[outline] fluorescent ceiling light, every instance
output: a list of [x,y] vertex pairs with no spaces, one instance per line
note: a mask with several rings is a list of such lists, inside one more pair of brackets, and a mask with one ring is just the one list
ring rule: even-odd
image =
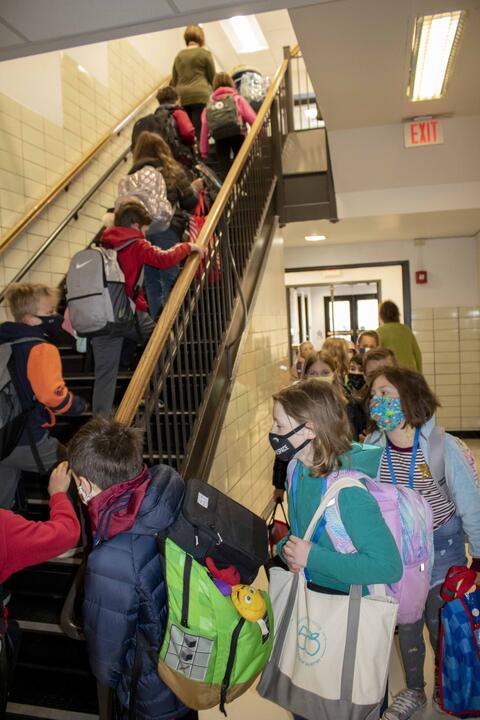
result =
[[316,242],[328,239],[325,235],[311,234],[313,235],[309,235],[305,236],[305,240],[311,242]]
[[78,70],[83,74],[89,74],[87,70],[84,66],[80,65],[78,65]]
[[461,10],[419,17],[415,21],[409,84],[407,94],[412,101],[439,99],[445,94],[448,80],[451,74],[466,11]]
[[221,21],[221,25],[229,40],[237,53],[254,53],[259,51],[268,49],[268,44],[261,28],[255,16],[235,16],[225,21]]

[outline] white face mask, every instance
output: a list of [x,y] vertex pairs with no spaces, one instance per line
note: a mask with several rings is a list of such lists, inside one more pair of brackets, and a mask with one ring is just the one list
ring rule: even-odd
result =
[[304,379],[319,381],[324,382],[325,382],[329,384],[333,384],[335,376],[334,373],[330,373],[326,375],[313,376],[309,376]]

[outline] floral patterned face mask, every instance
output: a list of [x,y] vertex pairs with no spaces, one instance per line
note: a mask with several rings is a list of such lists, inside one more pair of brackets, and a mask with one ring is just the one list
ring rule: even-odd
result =
[[378,428],[387,432],[394,430],[404,424],[405,420],[405,416],[401,406],[400,398],[393,398],[384,396],[374,395],[371,400],[370,405],[370,417],[377,424]]

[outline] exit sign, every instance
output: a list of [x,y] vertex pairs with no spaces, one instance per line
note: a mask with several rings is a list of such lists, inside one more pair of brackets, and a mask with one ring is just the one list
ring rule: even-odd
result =
[[404,123],[404,144],[406,148],[419,147],[430,145],[444,144],[444,139],[442,126],[439,120],[434,118],[427,118],[423,119],[419,119],[410,121]]

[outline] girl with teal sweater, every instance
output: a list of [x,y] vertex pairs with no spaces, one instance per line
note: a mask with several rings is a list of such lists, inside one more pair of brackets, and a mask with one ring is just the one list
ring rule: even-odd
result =
[[335,387],[311,378],[284,389],[274,397],[273,423],[270,441],[277,457],[284,461],[297,461],[289,466],[293,476],[288,489],[290,533],[278,546],[278,553],[293,573],[305,572],[311,589],[334,594],[348,594],[351,585],[362,585],[366,594],[368,585],[394,583],[400,580],[403,571],[401,558],[394,540],[382,516],[377,502],[369,493],[357,488],[342,489],[336,499],[340,519],[356,550],[355,554],[343,554],[336,551],[328,534],[328,517],[316,530],[314,543],[303,541],[303,536],[323,496],[329,475],[340,469],[360,470],[370,477],[376,477],[381,456],[376,448],[352,443],[350,427],[343,399]]

